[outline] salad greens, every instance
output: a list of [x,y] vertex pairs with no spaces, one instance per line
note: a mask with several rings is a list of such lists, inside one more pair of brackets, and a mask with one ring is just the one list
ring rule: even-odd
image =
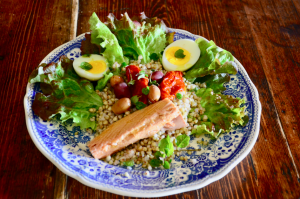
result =
[[60,113],[60,119],[64,122],[69,119],[73,119],[74,123],[82,128],[89,128],[96,129],[96,122],[91,120],[92,117],[96,116],[96,113],[90,113],[90,108],[98,109],[102,104],[102,100],[96,93],[92,84],[88,80],[82,79],[77,75],[73,68],[73,61],[69,59],[65,56],[61,56],[58,63],[42,64],[32,72],[29,78],[29,83],[41,82],[40,86],[43,93],[37,93],[33,102],[32,107],[35,114],[39,116],[44,120],[47,120]]
[[87,62],[83,62],[80,64],[80,68],[81,68],[85,70],[89,70],[93,68],[92,65]]
[[99,45],[103,48],[105,48],[103,55],[107,60],[111,67],[115,62],[121,63],[125,62],[128,63],[129,59],[123,56],[123,51],[116,37],[109,29],[105,24],[101,22],[96,13],[93,13],[89,20],[90,26],[91,32],[92,30],[91,37],[91,43]]
[[132,96],[131,99],[131,103],[135,105],[139,100],[139,98],[136,94],[135,96]]
[[184,148],[188,146],[190,139],[190,137],[188,135],[184,134],[177,136],[176,139],[176,143],[177,147],[182,148]]
[[146,87],[142,89],[142,93],[145,95],[148,95],[150,91],[149,86]]
[[133,22],[126,12],[121,19],[117,20],[113,14],[109,14],[107,23],[105,22],[106,25],[117,38],[119,43],[123,50],[124,55],[138,61],[139,54],[144,58],[141,60],[141,64],[148,63],[153,59],[158,57],[152,55],[154,53],[159,57],[161,57],[161,52],[165,49],[167,41],[166,38],[167,28],[163,22],[163,21],[157,18],[147,18],[143,12],[139,17],[135,18]]
[[108,73],[105,73],[103,78],[97,81],[97,85],[95,89],[101,91],[104,89],[107,83],[113,75],[114,74],[110,72],[106,72]]
[[160,151],[164,153],[168,157],[172,155],[174,151],[174,148],[172,142],[170,140],[169,134],[167,137],[161,140],[158,146]]
[[179,49],[176,51],[174,56],[177,58],[183,58],[187,55],[182,54],[185,52],[181,49]]
[[205,108],[205,114],[207,117],[207,121],[203,122],[204,115],[201,116],[201,120],[198,127],[192,131],[192,134],[197,134],[208,133],[212,135],[213,137],[217,138],[220,133],[227,131],[234,125],[245,125],[248,120],[248,116],[245,116],[245,107],[240,107],[241,103],[242,104],[246,102],[242,99],[233,97],[229,95],[218,94],[214,93],[212,88],[202,88],[196,91],[196,95],[202,99],[200,103],[203,108]]
[[225,50],[224,50],[217,46],[215,44],[213,41],[209,41],[209,42],[202,38],[200,38],[195,41],[198,45],[200,49],[201,53],[201,55],[199,59],[193,67],[186,73],[185,78],[189,80],[190,82],[194,82],[197,77],[202,77],[208,75],[213,75],[222,73],[235,74],[237,73],[238,69],[236,65],[233,61],[234,61],[234,59],[231,53]]
[[149,162],[152,167],[158,167],[162,164],[165,169],[169,169],[170,168],[170,164],[172,160],[171,159],[167,160],[165,160],[166,157],[170,157],[174,152],[174,149],[173,144],[170,139],[169,135],[167,135],[167,137],[162,139],[159,143],[158,148],[159,146],[159,151],[158,151],[154,154],[155,158],[151,159],[150,162]]
[[219,73],[221,74],[209,75],[202,77],[200,77],[196,78],[195,82],[206,83],[206,88],[212,88],[215,94],[216,93],[221,93],[221,92],[226,90],[226,88],[222,85],[225,83],[229,82],[230,80],[230,75],[226,73]]
[[129,160],[122,163],[124,164],[122,165],[132,167],[134,165],[134,161],[133,160]]
[[177,93],[176,96],[177,99],[182,99],[182,94],[181,93]]
[[150,59],[156,61],[160,58],[159,57],[156,53],[152,53],[150,56]]
[[138,110],[140,110],[146,107],[147,105],[144,103],[139,101],[135,103],[137,111]]

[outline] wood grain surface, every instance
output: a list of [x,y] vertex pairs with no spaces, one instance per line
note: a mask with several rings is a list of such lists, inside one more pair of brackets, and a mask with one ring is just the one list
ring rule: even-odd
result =
[[69,41],[77,35],[89,31],[88,20],[92,13],[96,12],[101,20],[105,21],[108,14],[112,12],[119,18],[122,13],[126,12],[131,16],[140,12],[144,11],[148,17],[156,16],[163,19],[167,26],[174,28],[184,29],[192,33],[203,36],[210,40],[214,40],[217,45],[231,52],[243,65],[259,92],[262,109],[262,114],[260,132],[258,139],[250,154],[227,175],[223,178],[201,189],[161,198],[169,199],[220,198],[300,198],[300,192],[300,99],[300,1],[294,0],[253,0],[243,1],[233,0],[229,1],[221,0],[208,1],[204,0],[159,0],[155,1],[137,0],[58,0],[46,1],[0,0],[0,96],[1,126],[0,149],[0,198],[86,198],[90,199],[97,198],[128,198],[88,187],[62,173],[38,151],[31,140],[26,128],[23,101],[28,77],[30,73],[48,53],[58,46]]

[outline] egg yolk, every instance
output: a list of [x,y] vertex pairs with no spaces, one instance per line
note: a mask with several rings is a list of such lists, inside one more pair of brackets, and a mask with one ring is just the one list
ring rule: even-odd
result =
[[[167,60],[171,63],[178,66],[184,66],[190,59],[191,54],[186,50],[180,47],[176,46],[172,47],[171,47],[167,50],[165,55]],[[181,49],[185,52],[182,53],[187,56],[183,57],[185,58],[176,58],[175,56],[175,52],[180,49]]]
[[90,61],[89,64],[91,64],[93,68],[87,71],[90,73],[97,74],[99,74],[105,71],[106,69],[106,64],[105,62],[101,60],[96,60],[98,61]]

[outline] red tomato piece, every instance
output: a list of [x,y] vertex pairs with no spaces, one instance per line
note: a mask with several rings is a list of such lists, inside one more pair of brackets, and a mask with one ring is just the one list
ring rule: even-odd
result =
[[181,71],[170,71],[166,73],[160,85],[161,95],[161,99],[170,98],[168,99],[173,100],[176,94],[180,92],[185,91],[185,86]]
[[132,80],[133,78],[133,80],[137,80],[138,75],[141,70],[138,66],[132,65],[130,65],[126,67],[126,75],[128,82]]
[[145,103],[143,104],[147,104],[148,100],[147,95],[145,95],[142,93],[142,89],[147,87],[149,82],[149,81],[148,77],[138,79],[139,72],[142,70],[137,66],[133,65],[131,65],[126,67],[126,73],[127,81],[135,80],[134,85],[130,85],[130,88],[132,96],[138,95],[137,96],[139,97],[139,101]]

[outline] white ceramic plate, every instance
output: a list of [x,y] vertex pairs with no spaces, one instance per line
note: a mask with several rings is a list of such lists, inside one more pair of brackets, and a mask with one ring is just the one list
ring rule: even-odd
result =
[[[113,193],[127,196],[144,197],[154,197],[170,195],[197,189],[205,186],[223,177],[239,163],[243,160],[253,147],[258,136],[261,113],[261,106],[259,99],[257,90],[251,81],[245,70],[238,60],[234,59],[240,71],[235,75],[231,75],[231,81],[225,85],[227,89],[224,94],[245,99],[246,112],[249,117],[249,123],[244,127],[236,127],[231,132],[223,134],[214,143],[207,137],[203,136],[200,138],[191,138],[191,149],[201,149],[201,151],[195,151],[190,155],[184,152],[183,155],[195,160],[196,162],[189,161],[185,162],[176,157],[172,163],[171,169],[167,170],[161,170],[157,169],[149,172],[149,175],[145,175],[145,170],[141,166],[137,166],[132,170],[128,170],[124,167],[110,165],[99,160],[95,160],[91,155],[86,146],[86,142],[90,141],[93,137],[80,129],[79,127],[74,127],[71,122],[63,124],[57,118],[47,122],[42,120],[33,113],[31,106],[36,92],[40,92],[39,84],[28,84],[24,102],[27,128],[32,139],[39,150],[57,167],[66,174],[76,179],[85,185]],[[83,33],[75,39],[65,44],[58,47],[43,59],[42,63],[57,62],[61,55],[66,55],[73,60],[80,56],[80,49],[81,41],[85,38]],[[176,33],[174,40],[182,39],[186,38],[195,40],[200,37],[183,30],[175,29],[169,29]],[[207,145],[197,144],[196,139],[210,143]]]

